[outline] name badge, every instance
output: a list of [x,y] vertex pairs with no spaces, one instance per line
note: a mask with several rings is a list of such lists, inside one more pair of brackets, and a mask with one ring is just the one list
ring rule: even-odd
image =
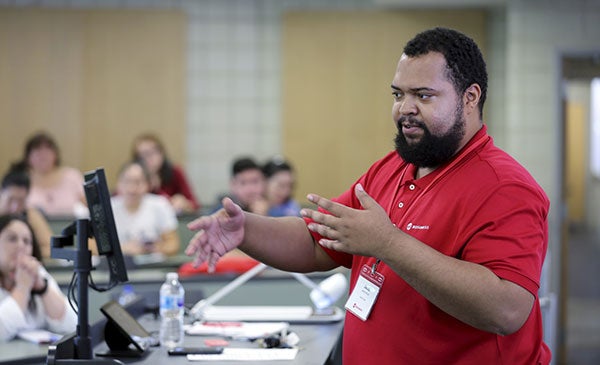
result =
[[345,305],[345,308],[362,320],[365,321],[368,317],[377,298],[384,281],[384,276],[367,265],[363,265],[356,284]]

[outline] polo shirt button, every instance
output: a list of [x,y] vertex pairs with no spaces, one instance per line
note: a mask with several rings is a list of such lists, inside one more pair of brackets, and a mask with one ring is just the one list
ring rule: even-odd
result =
[[398,207],[399,208],[403,208],[404,204],[403,202],[399,202]]
[[415,185],[414,184],[410,184],[409,187],[410,190],[415,190]]

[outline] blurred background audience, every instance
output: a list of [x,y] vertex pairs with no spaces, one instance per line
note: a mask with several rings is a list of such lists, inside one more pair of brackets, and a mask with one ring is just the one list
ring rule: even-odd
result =
[[3,215],[0,218],[0,341],[10,340],[17,335],[20,331],[34,329],[46,329],[53,332],[64,334],[76,331],[77,317],[53,277],[46,271],[41,263],[41,255],[30,226],[21,216]]
[[133,143],[133,158],[144,163],[150,174],[150,192],[166,196],[178,214],[195,212],[201,207],[194,193],[182,167],[176,165],[169,160],[164,146],[160,139],[156,135],[149,133],[145,133],[136,137]]
[[61,165],[60,150],[53,137],[45,132],[40,132],[33,135],[26,141],[23,158],[16,166],[29,174],[31,185],[27,201],[27,207],[40,209],[47,216],[79,216],[85,209],[85,200],[83,188],[83,176],[81,172],[74,168]]
[[29,177],[24,171],[20,170],[11,169],[3,176],[0,191],[0,215],[5,215],[10,214],[23,216],[31,227],[36,241],[39,245],[41,253],[41,257],[45,259],[50,257],[50,241],[52,233],[51,229],[46,219],[37,208],[26,207],[26,203],[30,188],[30,181]]
[[221,202],[223,197],[228,196],[244,210],[250,212],[262,215],[267,215],[269,207],[268,203],[265,197],[265,178],[261,167],[252,157],[240,157],[233,161],[231,169],[231,176],[229,186],[230,190],[228,194],[220,196],[214,212],[222,207]]
[[180,243],[177,228],[178,222],[175,211],[167,199],[163,196],[149,193],[150,183],[150,175],[143,164],[137,160],[125,164],[119,171],[117,182],[116,196],[111,197],[112,208],[118,235],[123,253],[129,255],[152,254],[157,253],[168,256],[178,254]]
[[293,199],[293,194],[295,182],[295,177],[294,170],[290,162],[279,156],[275,156],[264,165],[263,170],[266,180],[266,189],[265,193],[269,206],[268,215],[276,217],[285,216],[299,216],[301,207],[299,203]]

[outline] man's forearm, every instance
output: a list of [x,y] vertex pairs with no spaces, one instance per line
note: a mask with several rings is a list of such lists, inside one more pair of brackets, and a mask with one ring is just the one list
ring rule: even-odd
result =
[[256,259],[269,265],[282,270],[300,272],[320,271],[329,270],[337,266],[333,260],[325,253],[321,247],[315,244],[303,219],[296,217],[282,217],[278,218],[262,216],[250,213],[244,213],[246,216],[244,242],[238,247],[243,251]]
[[[389,248],[382,259],[410,285],[440,309],[460,320],[479,329],[503,335],[512,333],[519,329],[527,318],[531,310],[534,297],[531,293],[516,284],[499,278],[491,271],[483,266],[444,255],[428,246],[407,235],[402,235],[393,246]],[[395,247],[397,253],[392,253]]]

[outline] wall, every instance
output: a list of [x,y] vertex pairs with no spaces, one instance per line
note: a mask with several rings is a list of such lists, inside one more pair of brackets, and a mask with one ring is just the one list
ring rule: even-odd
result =
[[[543,187],[551,200],[551,209],[549,219],[549,255],[546,261],[542,289],[542,293],[553,292],[560,296],[561,278],[561,238],[563,229],[564,203],[561,196],[563,187],[562,178],[562,117],[559,74],[560,70],[559,53],[564,52],[582,52],[600,49],[600,2],[580,0],[512,0],[507,3],[506,22],[506,109],[505,148],[527,168]],[[549,344],[553,350],[560,350],[564,342],[565,329],[558,327],[557,342],[550,340]],[[558,302],[552,305],[559,305],[558,312],[564,311]],[[556,361],[560,361],[562,354],[556,354]]]
[[389,86],[405,43],[417,33],[435,26],[452,27],[468,34],[479,44],[485,58],[486,52],[486,17],[483,11],[450,10],[444,11],[437,10],[421,11],[400,10],[396,11],[295,11],[285,14],[283,23],[282,66],[282,148],[286,156],[295,162],[298,172],[296,191],[301,200],[310,192],[325,196],[337,196],[348,189],[371,165],[393,149],[393,138],[397,131],[391,117],[392,99]]
[[183,66],[185,57],[185,17],[182,11],[123,10],[12,8],[0,8],[0,119],[3,123],[0,138],[0,171],[4,172],[10,163],[21,158],[25,139],[38,130],[50,131],[60,146],[63,164],[87,171],[101,166],[106,168],[109,183],[113,181],[121,165],[130,158],[131,140],[139,133],[149,131],[158,132],[170,148],[170,155],[179,161],[185,149],[179,142],[184,135],[185,119],[185,79]]
[[[596,203],[597,204],[588,204],[586,214],[587,219],[586,222],[588,229],[596,233],[597,236],[600,236],[600,204]],[[600,202],[600,176],[594,176],[590,173],[588,174],[587,195],[590,202]],[[597,116],[594,118],[600,118],[600,78],[596,78],[594,81],[596,86],[593,88],[598,89],[592,95],[588,95],[588,97],[595,97],[594,104]],[[600,148],[600,139],[596,137],[594,141],[596,149]],[[600,245],[600,241],[596,243]],[[589,114],[592,114],[591,109]]]
[[[168,141],[171,148],[175,149],[174,158],[186,167],[196,192],[203,204],[212,204],[217,195],[227,189],[231,160],[237,156],[250,153],[262,160],[282,152],[281,45],[282,16],[288,12],[297,11],[339,10],[346,11],[382,9],[370,0],[327,1],[299,0],[282,1],[276,0],[105,0],[0,0],[0,6],[15,7],[41,6],[46,8],[73,9],[135,9],[180,10],[187,14],[187,56],[185,80],[187,89],[187,100],[184,112],[185,123],[183,143]],[[503,76],[505,46],[503,30],[505,21],[503,10],[496,8],[489,17],[490,37],[493,46],[488,63],[490,74],[490,96],[486,104],[486,120],[492,132],[503,126],[493,121],[503,119]],[[183,154],[176,153],[179,148],[185,148]],[[497,134],[497,140],[503,140],[503,135]]]
[[218,194],[227,190],[231,162],[237,155],[250,154],[262,161],[273,155],[282,153],[282,115],[281,43],[282,15],[287,11],[299,9],[348,9],[369,7],[369,1],[290,1],[263,0],[259,1],[207,1],[185,2],[183,6],[188,9],[189,29],[189,66],[188,141],[188,169],[195,182],[195,188],[202,200],[210,204]]
[[[39,5],[52,8],[131,8],[182,9],[187,15],[187,126],[186,153],[183,159],[189,171],[201,200],[209,201],[226,186],[229,163],[234,156],[250,151],[262,158],[281,152],[280,137],[280,68],[281,14],[293,10],[372,9],[376,6],[369,1],[288,1],[266,0],[244,1],[194,0],[119,0],[109,1],[87,0],[46,0],[30,1],[0,0],[0,6],[24,6]],[[556,157],[556,145],[559,140],[555,128],[556,112],[556,54],[558,50],[586,50],[598,48],[597,42],[600,13],[600,3],[581,0],[524,1],[512,0],[507,2],[506,8],[493,8],[489,14],[490,40],[490,96],[486,113],[492,120],[490,128],[499,144],[512,153],[533,172],[552,198],[558,196]],[[493,96],[502,90],[502,96]]]
[[589,145],[587,136],[589,136],[589,103],[590,83],[582,81],[567,81],[565,88],[565,99],[566,97],[565,114],[566,119],[565,148],[566,159],[565,170],[565,189],[567,208],[567,217],[569,226],[574,228],[583,227],[585,217],[586,203],[586,177],[588,171],[589,161],[588,157]]

